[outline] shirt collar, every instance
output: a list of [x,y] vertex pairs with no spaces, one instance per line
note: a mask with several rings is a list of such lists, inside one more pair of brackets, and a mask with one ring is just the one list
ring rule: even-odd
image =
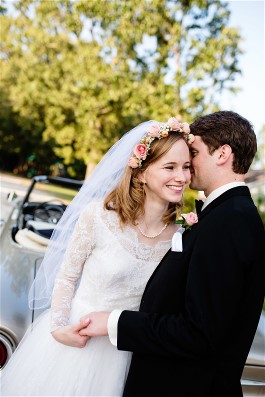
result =
[[208,205],[214,200],[222,194],[228,190],[232,188],[240,186],[244,186],[246,185],[245,182],[230,182],[232,183],[228,183],[218,188],[211,192],[204,202],[203,207],[202,205],[202,210],[204,210],[207,205]]

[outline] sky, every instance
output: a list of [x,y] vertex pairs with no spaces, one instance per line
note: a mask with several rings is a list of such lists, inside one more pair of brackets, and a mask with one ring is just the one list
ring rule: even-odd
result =
[[257,134],[265,123],[265,55],[264,43],[265,45],[265,32],[264,28],[265,12],[265,0],[232,0],[228,1],[231,12],[230,22],[230,26],[239,28],[240,33],[243,38],[241,46],[244,52],[240,57],[239,65],[243,74],[236,80],[237,86],[241,88],[241,92],[234,94],[224,94],[222,99],[221,106],[221,110],[233,110],[249,120],[253,125]]

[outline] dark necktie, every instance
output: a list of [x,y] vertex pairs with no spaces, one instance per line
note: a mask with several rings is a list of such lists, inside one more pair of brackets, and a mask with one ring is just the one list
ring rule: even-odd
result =
[[195,198],[195,206],[197,215],[200,215],[202,207],[204,203],[202,200],[196,200]]

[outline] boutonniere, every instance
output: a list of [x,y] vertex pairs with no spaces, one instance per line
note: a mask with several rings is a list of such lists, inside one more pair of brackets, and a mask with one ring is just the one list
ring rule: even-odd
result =
[[189,230],[194,224],[198,222],[198,218],[196,214],[192,212],[191,212],[187,214],[181,214],[181,219],[177,219],[174,223],[181,225],[181,226],[173,236],[172,239],[172,246],[171,250],[177,252],[181,252],[183,251],[182,240],[182,235],[185,230]]
[[181,218],[183,219],[178,219],[174,222],[177,224],[180,224],[185,230],[189,230],[194,224],[198,222],[198,218],[196,214],[192,212],[185,214],[181,214]]

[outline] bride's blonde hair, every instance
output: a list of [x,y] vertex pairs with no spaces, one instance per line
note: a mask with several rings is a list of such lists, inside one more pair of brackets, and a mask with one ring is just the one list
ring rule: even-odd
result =
[[[127,165],[121,179],[116,188],[107,195],[104,201],[104,208],[108,210],[113,210],[117,212],[122,226],[127,224],[136,225],[136,220],[144,215],[144,207],[146,195],[145,193],[143,184],[140,180],[140,176],[147,168],[149,166],[157,161],[169,151],[174,143],[182,139],[186,142],[186,140],[179,134],[175,132],[170,132],[167,138],[156,140],[152,143],[148,156],[142,163],[141,168],[132,168]],[[164,223],[172,223],[181,212],[183,205],[183,200],[177,203],[169,203],[168,208],[165,212],[162,219]]]

